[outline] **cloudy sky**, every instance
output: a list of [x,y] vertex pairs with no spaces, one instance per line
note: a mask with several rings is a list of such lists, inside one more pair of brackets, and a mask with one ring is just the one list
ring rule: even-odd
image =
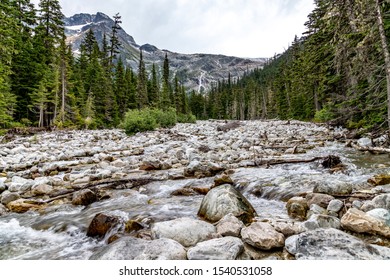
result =
[[[147,43],[153,44],[159,48],[184,53],[206,53],[230,55],[244,57],[269,57],[284,51],[296,35],[300,36],[305,30],[304,24],[307,20],[308,15],[314,8],[313,0],[60,0],[63,12],[67,17],[77,13],[91,13],[102,12],[112,16],[119,12],[122,17],[122,26],[125,31],[134,37],[135,41],[141,45]],[[40,0],[32,0],[34,4]]]

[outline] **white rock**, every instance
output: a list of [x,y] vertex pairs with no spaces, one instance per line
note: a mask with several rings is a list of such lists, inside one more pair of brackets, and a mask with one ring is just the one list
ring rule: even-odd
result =
[[239,238],[235,237],[224,237],[210,240],[198,243],[195,247],[189,249],[187,254],[188,260],[235,260],[243,252],[244,246],[243,242]]
[[156,239],[161,238],[165,238],[172,239],[187,247],[193,246],[199,242],[207,240],[215,236],[216,232],[216,228],[212,225],[206,222],[189,218],[180,218],[171,221],[159,222],[154,224],[151,229],[153,238]]

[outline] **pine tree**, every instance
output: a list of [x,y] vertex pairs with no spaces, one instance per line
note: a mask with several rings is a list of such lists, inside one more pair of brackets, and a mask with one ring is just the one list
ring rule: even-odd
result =
[[147,92],[147,78],[145,65],[143,59],[143,53],[141,49],[140,54],[140,56],[138,74],[137,91],[136,100],[138,109],[142,109],[148,106],[149,102]]
[[163,74],[162,89],[160,101],[160,109],[165,110],[163,111],[168,110],[171,105],[171,88],[169,80],[169,61],[167,53],[166,53],[163,66]]
[[15,100],[15,96],[11,92],[11,87],[10,80],[12,59],[15,52],[15,42],[14,35],[17,29],[17,23],[12,16],[14,9],[11,5],[10,1],[7,0],[0,3],[0,76],[0,127],[7,127],[13,118]]
[[112,35],[110,40],[109,53],[110,53],[109,60],[110,65],[113,66],[113,61],[117,58],[117,54],[119,54],[119,49],[121,45],[118,35],[118,31],[121,29],[120,24],[122,23],[121,18],[121,17],[118,12],[113,18],[114,18],[114,24],[112,27]]

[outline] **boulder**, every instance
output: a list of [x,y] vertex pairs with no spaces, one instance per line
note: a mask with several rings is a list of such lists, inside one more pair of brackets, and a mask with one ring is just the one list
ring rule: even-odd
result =
[[181,244],[174,240],[168,239],[162,238],[164,239],[160,239],[149,241],[146,247],[135,259],[138,260],[187,260],[187,252],[185,248]]
[[32,202],[25,199],[19,199],[12,201],[7,204],[7,208],[12,212],[19,213],[24,213],[30,210],[35,211],[33,210],[38,210],[42,207],[40,205],[32,203]]
[[341,224],[344,229],[350,230],[354,232],[361,233],[378,234],[390,238],[390,227],[384,222],[367,214],[364,212],[354,208],[350,208],[347,212],[341,219]]
[[243,242],[239,238],[235,237],[223,237],[202,242],[198,243],[195,247],[189,249],[187,254],[188,260],[235,260],[243,252],[244,246]]
[[306,195],[307,202],[309,207],[314,204],[326,209],[331,201],[334,200],[334,197],[330,195],[326,194],[318,193],[310,193]]
[[21,196],[17,193],[6,190],[6,191],[3,192],[0,197],[2,199],[0,200],[2,204],[6,205],[11,202],[19,199],[20,197]]
[[380,175],[376,175],[371,178],[368,179],[367,182],[375,186],[380,186],[390,184],[390,174],[378,174]]
[[216,176],[214,180],[214,186],[216,187],[221,185],[228,184],[233,185],[233,181],[229,175],[225,174],[221,174],[220,176]]
[[239,237],[241,231],[245,226],[242,221],[241,221],[236,217],[232,214],[230,213],[222,218],[218,223],[216,226],[217,232],[219,234],[222,236],[228,236]]
[[339,181],[332,181],[326,182],[328,181],[323,181],[316,184],[313,189],[313,193],[320,193],[327,194],[333,196],[343,195],[347,195],[351,194],[353,190],[353,186],[350,184],[345,182]]
[[281,233],[286,237],[287,237],[298,234],[304,231],[305,230],[300,222],[296,223],[297,222],[281,221],[271,221],[271,225],[275,228],[275,230]]
[[87,236],[91,237],[95,237],[102,238],[111,230],[116,227],[120,225],[120,220],[118,217],[109,215],[102,213],[98,213],[100,214],[95,215],[90,224],[87,231]]
[[376,196],[372,201],[374,208],[381,208],[385,209],[390,210],[390,193],[388,194],[384,194]]
[[130,233],[134,231],[138,231],[144,229],[144,226],[138,222],[133,220],[130,220],[126,222],[125,227],[125,232]]
[[7,214],[8,212],[7,208],[2,204],[0,204],[0,216],[3,216]]
[[245,197],[231,185],[224,185],[211,189],[203,199],[198,213],[199,216],[211,222],[216,222],[218,221],[228,214],[232,214],[238,218],[246,224],[251,222],[256,214],[256,213],[253,207]]
[[173,220],[155,223],[151,228],[152,234],[153,239],[166,238],[175,240],[181,244],[186,247],[194,246],[199,242],[207,240],[213,238],[216,234],[216,228],[212,225],[206,222],[189,218],[181,218]]
[[335,213],[337,213],[341,210],[344,205],[343,201],[336,199],[332,200],[331,200],[327,208],[327,211]]
[[286,249],[290,254],[294,255],[297,260],[390,260],[390,248],[367,244],[363,241],[351,235],[339,230],[333,228],[325,229],[320,228],[312,231],[308,231],[300,234],[292,236],[286,239]]
[[284,235],[276,231],[270,224],[266,223],[258,222],[254,222],[249,227],[243,228],[241,232],[242,240],[252,246],[264,250],[269,250],[275,248],[280,248],[284,246],[285,239]]
[[219,173],[227,169],[223,166],[216,163],[210,162],[204,163],[194,158],[184,170],[184,175],[187,177],[192,177],[201,178],[214,176]]
[[72,203],[74,205],[81,205],[86,206],[91,204],[97,201],[97,197],[95,193],[92,190],[88,189],[83,189],[73,194]]
[[47,184],[40,184],[32,187],[31,190],[32,194],[38,196],[42,195],[46,195],[50,194],[53,190],[53,187]]
[[186,252],[183,246],[173,240],[165,239],[160,239],[151,241],[130,237],[122,237],[101,249],[90,257],[91,260],[166,260],[186,260]]
[[302,197],[294,197],[290,199],[289,199],[286,205],[288,214],[290,218],[301,220],[305,220],[306,218],[307,212],[309,208],[308,203],[306,199]]
[[390,226],[390,210],[379,208],[377,208],[367,212],[368,215],[382,221],[389,226]]
[[149,171],[156,170],[160,170],[162,169],[162,165],[161,162],[156,159],[144,159],[139,168],[141,170]]
[[12,180],[8,187],[8,190],[12,192],[17,192],[21,193],[29,191],[34,184],[34,181],[32,180],[26,179],[18,176],[14,176],[13,178],[12,176]]
[[341,225],[339,219],[333,216],[331,216],[320,214],[313,214],[309,219],[302,224],[303,227],[308,230],[314,230],[320,228],[333,228],[340,229]]

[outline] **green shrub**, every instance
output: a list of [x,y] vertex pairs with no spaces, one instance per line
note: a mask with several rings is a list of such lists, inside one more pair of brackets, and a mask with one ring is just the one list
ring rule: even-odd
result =
[[159,127],[167,128],[172,127],[175,125],[176,125],[177,121],[176,110],[172,108],[170,108],[166,111],[163,111],[159,109],[154,109],[150,110],[150,112],[157,123]]
[[155,118],[154,119],[153,115],[149,109],[145,109],[143,110],[129,110],[126,114],[123,122],[121,126],[125,129],[126,134],[131,135],[141,132],[157,129],[158,125]]
[[177,115],[177,119],[179,123],[196,123],[196,117],[192,114],[188,113],[190,114],[179,114]]
[[319,122],[326,122],[332,120],[334,117],[333,113],[331,111],[328,107],[325,107],[319,111],[316,112],[314,117],[314,121]]

